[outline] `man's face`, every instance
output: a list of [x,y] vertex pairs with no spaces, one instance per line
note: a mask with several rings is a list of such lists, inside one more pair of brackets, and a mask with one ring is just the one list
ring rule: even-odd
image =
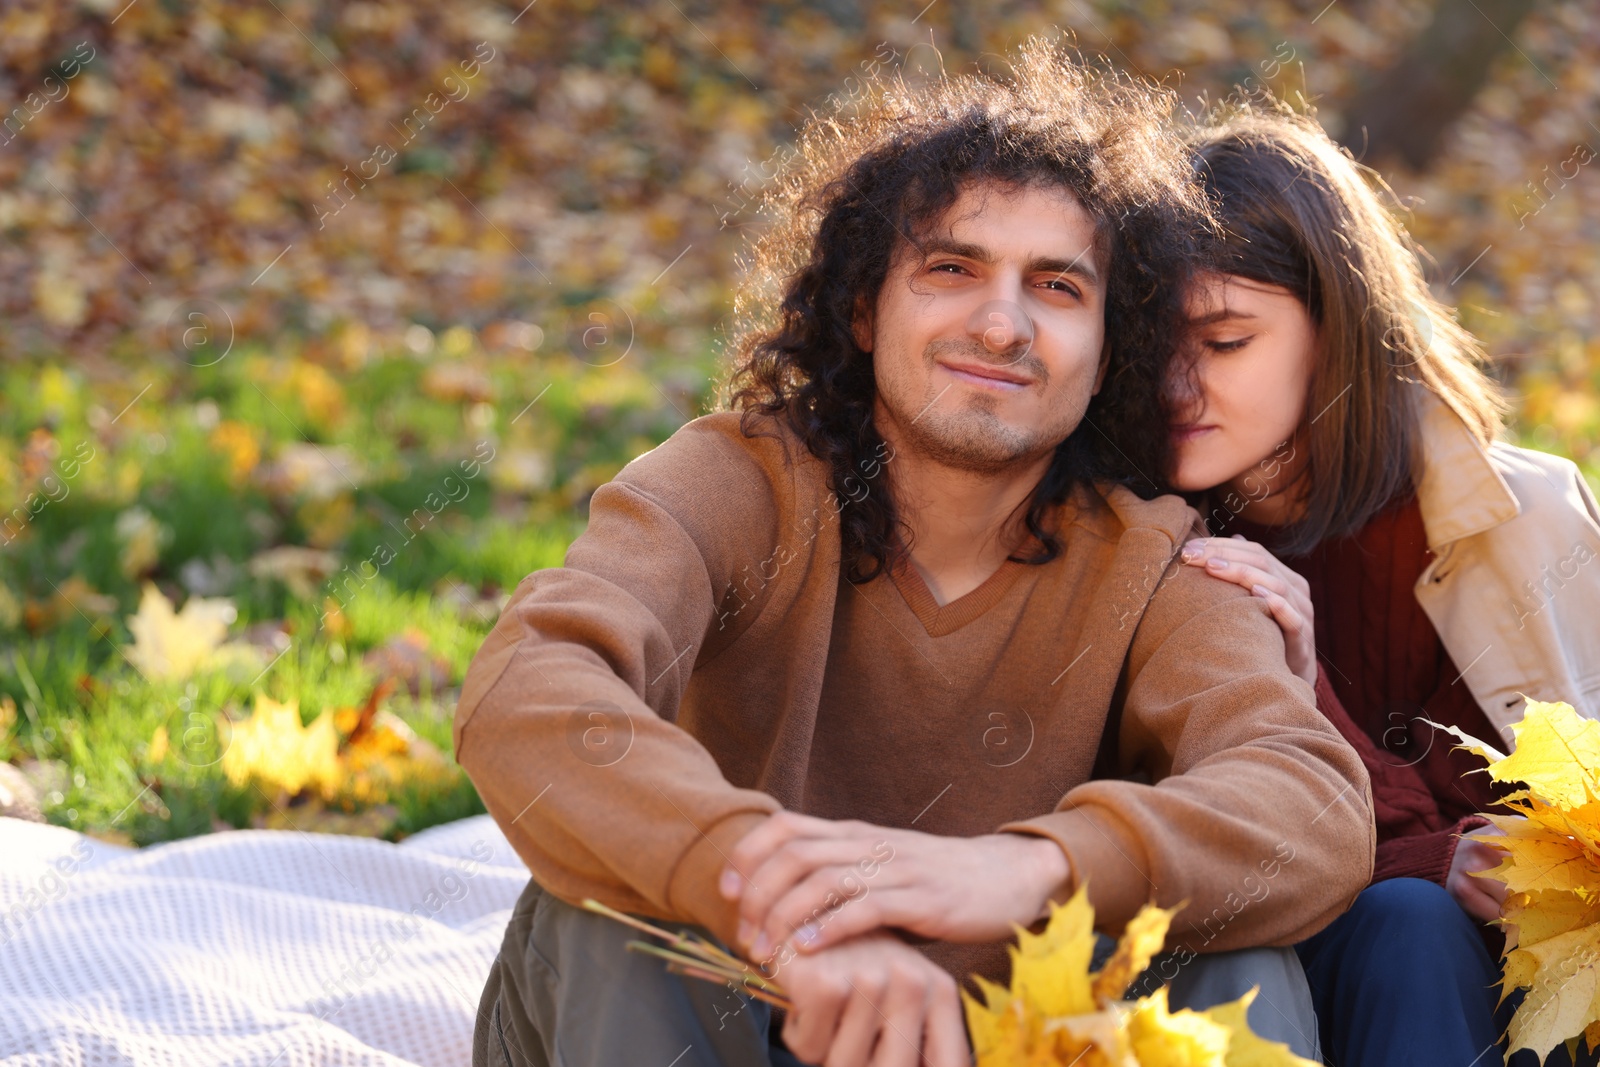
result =
[[1050,454],[1078,425],[1104,374],[1104,269],[1096,248],[1093,220],[1070,193],[1057,187],[980,184],[968,187],[929,229],[924,256],[902,239],[871,314],[860,316],[855,325],[856,343],[873,354],[877,390],[875,416],[880,434],[946,467],[991,473]]

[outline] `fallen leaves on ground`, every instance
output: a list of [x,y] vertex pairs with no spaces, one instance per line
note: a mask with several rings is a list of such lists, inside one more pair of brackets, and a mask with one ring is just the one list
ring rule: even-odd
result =
[[258,692],[250,718],[230,725],[221,768],[235,787],[257,786],[271,798],[338,806],[347,813],[358,806],[381,806],[402,788],[450,784],[460,771],[438,747],[420,737],[397,716],[378,707],[393,683],[381,682],[361,706],[325,709],[309,724],[303,724],[297,702],[280,703]]
[[1505,882],[1507,893],[1501,920],[1506,932],[1502,998],[1520,987],[1529,991],[1508,1026],[1509,1054],[1530,1047],[1542,1059],[1558,1044],[1582,1037],[1591,1048],[1600,1047],[1600,722],[1582,719],[1569,704],[1529,700],[1521,721],[1512,726],[1516,748],[1509,756],[1456,728],[1439,726],[1462,741],[1461,746],[1484,758],[1491,779],[1525,785],[1501,803],[1517,814],[1486,814],[1505,835],[1482,838],[1506,854],[1500,866],[1477,874]]
[[361,707],[341,707],[334,711],[334,721],[344,740],[341,749],[344,772],[340,797],[359,803],[382,803],[401,786],[441,784],[455,778],[456,767],[436,746],[421,738],[399,717],[379,707],[379,703],[392,690],[393,682],[386,679],[378,684]]
[[134,506],[117,515],[114,529],[120,548],[119,564],[124,575],[133,579],[149,573],[157,567],[162,550],[171,538],[171,532],[142,507]]
[[145,583],[138,611],[126,621],[134,639],[133,644],[123,649],[127,658],[148,680],[181,680],[202,669],[224,668],[235,665],[259,668],[259,656],[251,646],[242,642],[224,643],[228,628],[238,614],[227,598],[189,597],[181,610],[175,612],[171,601],[152,583]]
[[281,703],[258,692],[251,716],[243,722],[232,724],[222,760],[223,771],[233,785],[241,787],[254,783],[273,795],[279,791],[292,796],[311,789],[331,798],[339,788],[338,736],[332,716],[324,711],[310,726],[302,725],[298,702]]
[[252,577],[280,581],[297,599],[309,601],[314,599],[318,590],[329,577],[339,570],[341,560],[334,553],[315,548],[293,545],[281,545],[263,551],[252,557],[248,564],[248,570]]
[[258,466],[253,473],[255,483],[273,496],[286,499],[302,498],[314,500],[325,500],[360,487],[366,476],[361,464],[350,449],[341,445],[321,445],[310,442],[291,441],[280,445],[271,461]]
[[54,595],[46,601],[27,600],[21,616],[29,631],[36,634],[46,632],[73,618],[83,618],[94,624],[117,611],[118,605],[116,598],[99,592],[79,575],[73,575],[55,586]]
[[450,662],[444,657],[431,651],[426,636],[416,629],[409,629],[368,652],[362,662],[376,674],[380,680],[394,680],[415,696],[425,689],[437,693],[450,685]]
[[433,593],[435,599],[453,608],[463,620],[484,625],[494,625],[510,596],[500,592],[498,586],[491,585],[481,590],[470,589],[460,581],[452,577],[446,577],[434,584]]
[[251,820],[251,828],[301,831],[309,833],[328,833],[382,838],[392,829],[401,814],[394,806],[385,804],[350,812],[316,799],[288,808],[274,806],[254,815]]
[[1147,906],[1129,923],[1112,956],[1098,973],[1089,971],[1095,943],[1092,908],[1082,886],[1065,905],[1055,906],[1044,931],[1038,935],[1019,929],[1017,945],[1012,947],[1012,988],[975,977],[986,1002],[981,1004],[964,990],[962,994],[978,1067],[1306,1067],[1312,1063],[1293,1054],[1286,1046],[1254,1036],[1246,1022],[1246,1012],[1255,995],[1254,989],[1239,1000],[1204,1011],[1169,1011],[1166,987],[1129,1004],[1119,998],[1161,948],[1174,910]]

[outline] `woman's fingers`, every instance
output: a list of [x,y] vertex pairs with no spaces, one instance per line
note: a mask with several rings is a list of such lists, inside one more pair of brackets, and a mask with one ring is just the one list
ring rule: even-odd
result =
[[1506,885],[1498,879],[1483,874],[1498,866],[1504,854],[1482,839],[1479,834],[1490,836],[1503,832],[1496,828],[1485,828],[1463,838],[1458,842],[1446,885],[1447,889],[1467,913],[1483,921],[1489,921],[1499,917],[1506,894]]
[[1288,665],[1291,671],[1314,686],[1316,682],[1316,650],[1310,623],[1285,597],[1257,585],[1252,590],[1253,594],[1264,600],[1272,616],[1284,633]]
[[1251,587],[1252,593],[1265,601],[1270,612],[1288,637],[1297,638],[1306,633],[1308,628],[1304,616],[1283,596],[1258,584]]
[[1205,538],[1187,541],[1179,557],[1187,565],[1203,567],[1208,574],[1237,584],[1264,600],[1272,616],[1284,633],[1289,668],[1299,677],[1315,685],[1317,666],[1316,651],[1313,638],[1314,615],[1307,581],[1258,544],[1235,534],[1233,538]]
[[1284,633],[1289,667],[1298,676],[1314,685],[1316,676],[1316,653],[1313,637],[1312,609],[1303,578],[1291,571],[1258,544],[1241,539],[1208,539],[1189,542],[1184,551],[1184,562],[1203,567],[1208,574],[1237,584],[1264,600],[1271,614]]
[[1185,544],[1181,556],[1185,563],[1203,563],[1211,559],[1224,559],[1234,562],[1249,564],[1269,573],[1290,590],[1309,590],[1305,578],[1286,565],[1259,543],[1236,537],[1194,539]]
[[1261,545],[1236,536],[1232,538],[1213,538],[1192,540],[1185,545],[1181,555],[1182,562],[1194,566],[1204,567],[1208,573],[1231,580],[1246,587],[1257,583],[1286,598],[1310,625],[1314,615],[1309,593],[1309,585],[1304,577],[1285,565]]
[[1465,860],[1464,868],[1469,874],[1469,884],[1494,902],[1497,908],[1503,905],[1507,890],[1504,882],[1486,872],[1499,867],[1504,857],[1504,852],[1478,838],[1470,836],[1463,839],[1456,847],[1470,849],[1470,854]]
[[1487,876],[1480,876],[1474,879],[1479,883],[1480,892],[1494,902],[1497,908],[1503,907],[1507,893],[1506,884],[1497,879]]
[[1489,923],[1500,917],[1501,904],[1488,894],[1476,887],[1464,889],[1458,896],[1458,904],[1470,915],[1482,922]]
[[1275,575],[1252,564],[1220,557],[1211,557],[1204,562],[1203,567],[1208,574],[1239,585],[1248,590],[1252,590],[1256,587],[1263,587],[1281,596],[1286,595],[1288,591],[1286,584]]

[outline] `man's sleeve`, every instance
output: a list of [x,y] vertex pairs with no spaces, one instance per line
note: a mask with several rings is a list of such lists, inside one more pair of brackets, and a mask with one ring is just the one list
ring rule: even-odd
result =
[[731,786],[706,748],[674,723],[692,670],[717,622],[717,598],[755,548],[773,543],[780,519],[773,478],[731,434],[706,426],[703,418],[633,464],[592,496],[588,529],[570,547],[564,566],[534,573],[521,583],[467,672],[454,723],[455,752],[498,824],[541,886],[571,903],[589,895],[622,910],[699,923],[730,941],[737,910],[716,892],[716,878],[737,840],[780,806],[768,793]]
[[1152,598],[1129,653],[1120,745],[1124,771],[1142,768],[1154,784],[1097,779],[1070,790],[1052,814],[1007,824],[999,829],[1047,835],[1064,848],[1072,868],[1072,889],[1085,881],[1100,924],[1118,930],[1148,900],[1166,907],[1187,904],[1172,924],[1169,942],[1201,953],[1296,942],[1314,934],[1348,907],[1373,874],[1375,835],[1368,777],[1358,756],[1314,706],[1312,687],[1287,669],[1281,632],[1261,601],[1237,587],[1183,566]]

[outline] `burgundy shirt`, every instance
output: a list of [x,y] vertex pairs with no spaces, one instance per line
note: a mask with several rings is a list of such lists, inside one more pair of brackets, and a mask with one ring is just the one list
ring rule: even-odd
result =
[[[1326,540],[1305,556],[1280,559],[1309,582],[1319,660],[1316,691],[1319,707],[1360,754],[1372,780],[1378,844],[1373,880],[1414,876],[1445,884],[1459,835],[1488,824],[1475,813],[1492,809],[1510,787],[1496,785],[1483,772],[1483,760],[1456,747],[1455,737],[1428,726],[1424,719],[1454,726],[1499,748],[1501,738],[1473,697],[1414,594],[1415,582],[1433,558],[1414,496],[1384,510],[1352,536]],[[1272,548],[1275,529],[1235,518],[1222,533],[1238,533]]]

